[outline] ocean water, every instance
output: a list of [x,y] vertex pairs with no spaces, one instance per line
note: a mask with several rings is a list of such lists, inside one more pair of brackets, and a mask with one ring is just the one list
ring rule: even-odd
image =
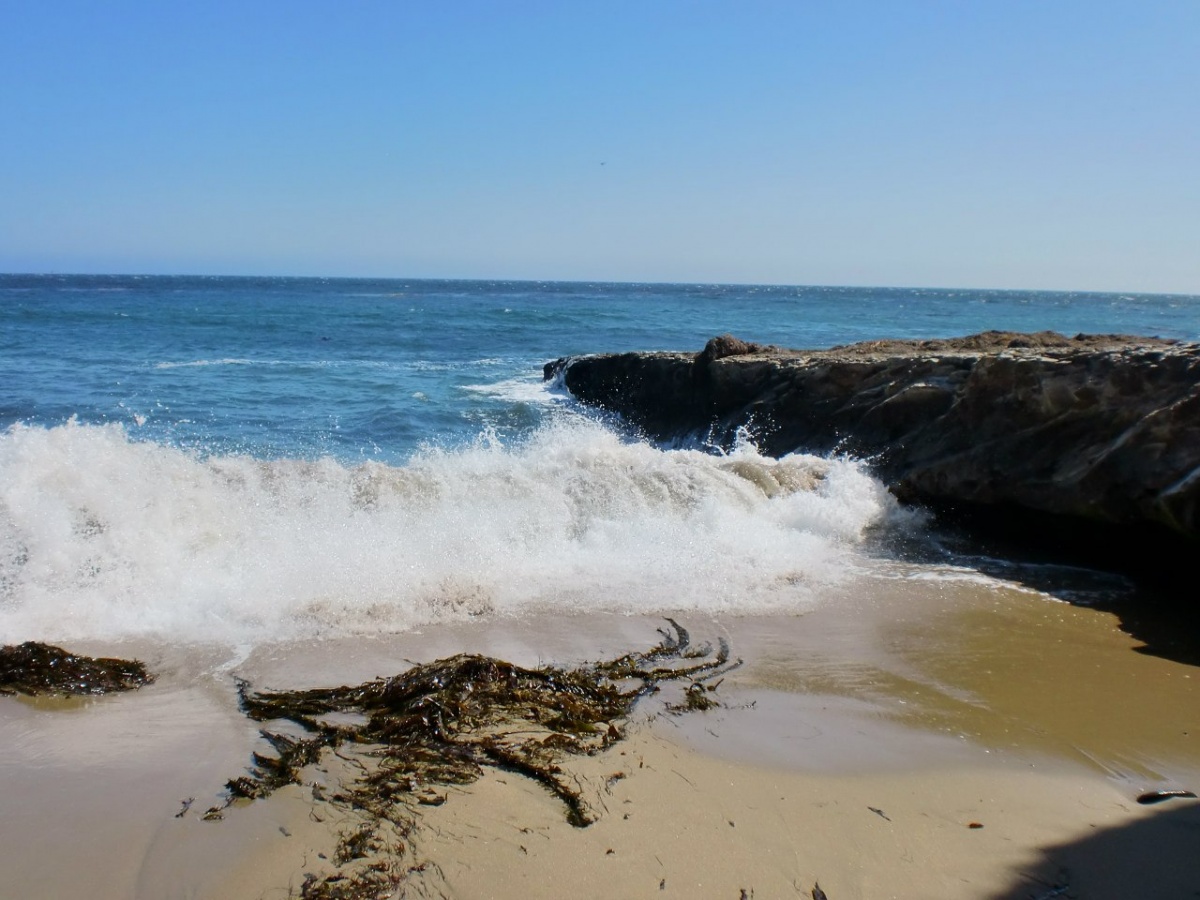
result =
[[780,346],[815,348],[874,338],[954,336],[989,329],[1138,334],[1200,339],[1200,297],[894,289],[195,277],[0,276],[0,642],[138,639],[251,646],[266,642],[415,630],[434,623],[590,612],[788,613],[810,610],[861,578],[981,578],[966,565],[919,570],[887,554],[888,539],[922,528],[920,516],[901,510],[862,465],[853,459],[764,458],[749,443],[728,454],[654,447],[575,404],[541,379],[542,364],[561,355],[646,349],[698,350],[719,332]]

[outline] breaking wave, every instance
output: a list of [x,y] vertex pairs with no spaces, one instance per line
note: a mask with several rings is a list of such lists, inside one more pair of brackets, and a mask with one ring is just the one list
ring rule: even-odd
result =
[[411,630],[424,625],[468,618],[599,611],[642,613],[677,611],[750,613],[804,610],[852,567],[866,529],[890,516],[895,506],[886,491],[856,463],[799,455],[773,460],[745,447],[725,457],[629,442],[594,422],[565,413],[513,444],[484,433],[469,447],[418,451],[405,465],[196,454],[173,447],[132,440],[120,425],[14,426],[0,436],[0,641],[151,638],[183,643],[214,641],[235,644]]

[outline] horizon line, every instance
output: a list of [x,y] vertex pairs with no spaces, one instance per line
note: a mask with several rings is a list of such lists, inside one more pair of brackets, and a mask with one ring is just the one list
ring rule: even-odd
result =
[[1169,296],[1200,298],[1200,294],[1177,291],[1148,291],[1144,290],[943,286],[887,284],[836,284],[772,282],[633,280],[566,278],[466,277],[427,276],[242,274],[124,272],[0,272],[0,278],[20,277],[37,278],[145,278],[238,279],[242,280],[271,279],[335,281],[371,280],[378,281],[460,282],[506,284],[555,284],[690,287],[767,288],[787,288],[833,290],[865,290],[874,289],[915,291],[962,292],[1080,294],[1142,296]]

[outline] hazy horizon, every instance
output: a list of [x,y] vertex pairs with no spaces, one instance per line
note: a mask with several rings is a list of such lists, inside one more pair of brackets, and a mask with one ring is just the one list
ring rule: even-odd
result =
[[794,288],[800,290],[877,290],[991,293],[1034,293],[1087,295],[1200,297],[1200,293],[1169,291],[1078,290],[1066,288],[984,287],[961,285],[843,284],[804,284],[788,282],[730,282],[646,280],[642,281],[627,281],[608,279],[566,278],[555,279],[434,276],[328,274],[302,275],[283,273],[264,273],[260,274],[183,272],[0,272],[0,277],[59,278],[114,278],[283,279],[330,281],[372,280],[422,282],[453,282],[511,284],[557,284],[684,287]]

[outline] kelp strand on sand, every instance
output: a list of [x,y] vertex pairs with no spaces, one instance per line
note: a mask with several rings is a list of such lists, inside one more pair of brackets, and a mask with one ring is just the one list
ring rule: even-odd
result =
[[154,678],[140,661],[111,658],[95,658],[73,654],[58,647],[31,641],[20,644],[0,647],[0,694],[88,696],[135,689],[152,682]]
[[[300,893],[305,900],[390,897],[409,874],[425,869],[407,859],[419,807],[446,802],[445,788],[470,784],[490,769],[518,774],[535,781],[563,803],[567,820],[578,828],[591,824],[597,816],[561,765],[568,757],[598,753],[623,738],[625,725],[636,703],[665,682],[685,681],[684,701],[666,707],[677,714],[713,706],[711,679],[736,666],[726,642],[693,648],[687,630],[669,618],[670,630],[659,629],[663,640],[650,650],[569,669],[551,666],[529,669],[489,657],[463,654],[415,667],[399,675],[354,686],[296,691],[255,692],[240,684],[241,707],[255,721],[289,721],[304,732],[298,737],[264,729],[262,733],[275,755],[254,754],[250,772],[228,782],[226,807],[238,800],[264,798],[285,785],[302,784],[302,771],[334,756],[347,774],[332,791],[313,782],[314,804],[328,803],[358,823],[342,829],[331,873],[307,875]],[[212,807],[204,817],[221,818],[223,807]]]

